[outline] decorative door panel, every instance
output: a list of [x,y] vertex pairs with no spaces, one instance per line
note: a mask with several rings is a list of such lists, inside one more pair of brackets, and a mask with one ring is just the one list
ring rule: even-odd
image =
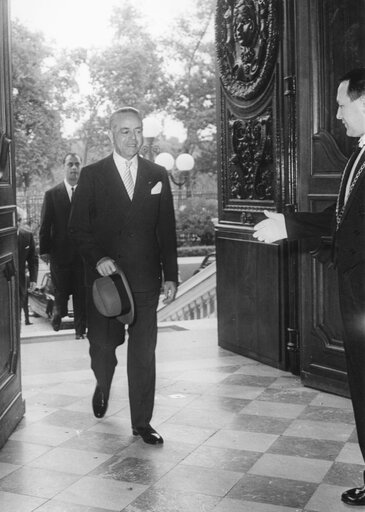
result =
[[[337,104],[336,97],[339,78],[352,68],[365,66],[365,0],[297,0],[297,28],[298,50],[297,68],[298,84],[298,110],[301,121],[298,142],[298,206],[300,210],[320,211],[336,201],[340,178],[348,156],[351,152],[354,140],[347,137],[342,123],[336,119]],[[301,373],[304,384],[348,396],[347,378],[342,339],[342,325],[340,315],[336,271],[309,255],[307,249],[313,249],[312,255],[318,254],[317,248],[302,244],[300,267],[301,294],[300,303]],[[321,242],[322,250],[330,251],[331,241],[328,237]]]
[[8,4],[8,0],[0,0],[0,144],[0,308],[1,312],[0,321],[0,447],[4,444],[24,413],[24,405],[21,393],[20,361],[18,288],[17,271],[17,250],[15,186],[14,151],[12,140],[11,107],[10,34]]
[[[219,198],[219,221],[216,231],[217,255],[218,327],[220,345],[277,367],[286,368],[290,359],[287,350],[290,321],[296,321],[295,310],[292,316],[289,298],[296,285],[296,278],[289,280],[295,261],[285,245],[275,244],[268,246],[255,241],[252,236],[252,226],[264,217],[263,210],[281,211],[292,203],[293,187],[292,175],[295,158],[295,82],[293,76],[293,49],[285,44],[291,29],[289,21],[293,15],[283,2],[278,0],[227,0],[217,2],[216,33],[218,68],[217,102],[218,106]],[[297,327],[292,325],[291,333]]]

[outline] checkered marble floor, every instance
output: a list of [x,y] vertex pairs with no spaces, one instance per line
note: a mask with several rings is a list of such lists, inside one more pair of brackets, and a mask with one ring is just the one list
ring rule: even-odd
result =
[[88,340],[76,341],[73,336],[28,338],[22,342],[23,394],[26,401],[26,415],[0,453],[0,511],[5,512],[108,512],[114,511],[137,512],[329,512],[350,510],[340,500],[341,492],[349,487],[361,485],[363,465],[357,443],[351,404],[348,399],[303,387],[297,377],[219,348],[215,320],[202,320],[182,323],[160,329],[157,358],[158,376],[154,426],[165,438],[164,446],[150,446],[131,436],[125,365],[126,347],[120,346],[117,353],[119,363],[113,383],[109,408],[105,418],[98,420],[92,415],[91,400],[95,380],[89,366]]

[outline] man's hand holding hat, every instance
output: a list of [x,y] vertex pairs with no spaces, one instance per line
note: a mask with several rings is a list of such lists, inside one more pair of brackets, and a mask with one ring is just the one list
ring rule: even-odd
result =
[[104,257],[97,262],[96,268],[100,275],[105,277],[110,275],[116,272],[117,270],[114,260],[108,257]]

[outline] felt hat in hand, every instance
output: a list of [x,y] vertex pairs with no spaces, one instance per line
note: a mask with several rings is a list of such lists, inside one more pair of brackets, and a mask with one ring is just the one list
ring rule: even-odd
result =
[[126,277],[121,269],[117,267],[115,274],[98,278],[94,281],[92,291],[94,304],[96,308],[103,316],[116,319],[122,323],[127,324],[131,324],[134,319],[134,303],[132,294]]

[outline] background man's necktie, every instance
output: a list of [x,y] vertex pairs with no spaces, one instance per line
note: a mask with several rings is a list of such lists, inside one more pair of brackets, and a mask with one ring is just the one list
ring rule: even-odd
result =
[[72,203],[74,196],[74,189],[75,191],[74,187],[71,187],[71,200],[70,198],[71,203]]
[[123,175],[123,181],[130,199],[132,200],[134,191],[134,183],[131,172],[130,168],[131,166],[131,162],[127,160],[125,169]]

